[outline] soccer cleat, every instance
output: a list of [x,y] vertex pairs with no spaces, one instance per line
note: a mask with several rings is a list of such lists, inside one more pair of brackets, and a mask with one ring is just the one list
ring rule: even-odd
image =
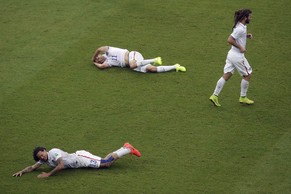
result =
[[220,107],[221,106],[218,101],[218,96],[212,95],[212,97],[211,95],[209,99],[215,106]]
[[239,100],[240,103],[250,105],[254,104],[254,101],[249,99],[246,97],[240,97]]
[[157,65],[161,65],[162,63],[162,58],[161,57],[157,57],[156,59],[155,57],[154,64]]
[[142,156],[141,155],[141,153],[130,144],[128,142],[124,144],[123,147],[131,149],[130,150],[131,154],[136,155],[138,157]]
[[180,72],[186,72],[186,68],[185,67],[180,65],[181,64],[175,64],[176,72],[182,71]]

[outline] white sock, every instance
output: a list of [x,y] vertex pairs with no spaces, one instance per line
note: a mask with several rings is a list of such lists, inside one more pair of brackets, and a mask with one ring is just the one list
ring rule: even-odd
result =
[[113,153],[117,154],[120,159],[121,157],[130,153],[130,149],[129,148],[121,147],[121,148],[113,152]]
[[161,73],[159,72],[165,72],[170,71],[176,69],[176,66],[174,65],[170,66],[158,66],[157,68],[157,72]]
[[214,95],[218,96],[220,93],[223,87],[226,82],[222,76],[217,82],[217,83],[216,87],[214,91]]
[[248,89],[249,85],[249,81],[247,81],[244,79],[242,79],[241,84],[241,94],[239,94],[243,97],[245,97],[247,94]]
[[137,66],[142,66],[152,63],[154,63],[155,59],[156,58],[152,59],[149,59],[138,62],[137,61]]

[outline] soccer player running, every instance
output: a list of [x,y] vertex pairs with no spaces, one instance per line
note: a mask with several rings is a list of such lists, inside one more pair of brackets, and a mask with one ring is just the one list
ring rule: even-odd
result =
[[42,164],[46,164],[54,169],[49,172],[43,172],[36,177],[41,178],[45,178],[51,176],[60,171],[67,168],[100,168],[109,167],[117,160],[123,156],[128,154],[132,154],[137,156],[137,158],[141,156],[140,152],[136,149],[129,143],[125,143],[121,148],[109,154],[104,158],[99,157],[92,154],[86,151],[82,150],[70,154],[58,148],[54,148],[48,151],[43,147],[36,147],[33,151],[33,157],[36,162],[33,166],[29,166],[18,172],[12,175],[15,177],[21,177],[24,173],[28,173],[33,171],[39,168]]
[[213,95],[210,96],[209,100],[216,106],[221,106],[218,100],[218,96],[223,88],[224,84],[230,79],[236,69],[241,76],[242,76],[241,87],[239,102],[243,104],[247,104],[250,105],[254,103],[254,101],[249,99],[246,97],[249,85],[249,82],[251,77],[252,69],[244,55],[246,51],[246,38],[252,38],[252,34],[247,34],[247,24],[249,24],[252,16],[252,11],[249,9],[242,9],[235,12],[234,19],[234,23],[233,30],[230,36],[228,37],[227,42],[232,45],[228,53],[225,66],[224,67],[224,73],[222,77],[218,81],[215,88]]
[[136,51],[129,51],[126,49],[119,48],[108,46],[103,46],[98,48],[92,58],[92,61],[98,68],[103,69],[111,67],[121,67],[123,68],[128,67],[138,72],[146,73],[149,72],[166,72],[174,70],[177,72],[181,71],[184,72],[186,71],[186,68],[178,64],[173,65],[169,66],[153,66],[156,65],[161,65],[162,61],[161,57],[157,57],[152,59],[147,59],[145,60],[141,53],[140,53]]

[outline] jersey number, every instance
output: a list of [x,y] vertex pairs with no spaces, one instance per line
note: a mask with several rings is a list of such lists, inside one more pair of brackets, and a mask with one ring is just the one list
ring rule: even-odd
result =
[[97,163],[97,161],[95,160],[90,160],[90,165],[88,166],[92,167],[96,167]]
[[111,55],[111,59],[117,61],[117,55],[113,55],[112,57]]

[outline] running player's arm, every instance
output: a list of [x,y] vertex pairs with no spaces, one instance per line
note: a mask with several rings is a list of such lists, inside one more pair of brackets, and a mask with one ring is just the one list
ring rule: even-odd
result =
[[64,169],[64,162],[62,158],[63,157],[61,157],[57,159],[57,165],[54,169],[47,173],[46,172],[42,172],[42,173],[38,175],[38,178],[45,178],[51,176],[60,171]]
[[103,47],[99,47],[95,52],[92,58],[92,61],[95,62],[96,58],[97,57],[102,54],[106,53],[108,51],[109,47],[110,46],[101,46]]
[[237,43],[234,37],[230,35],[227,40],[228,43],[234,46],[239,49],[240,49],[240,52],[243,53],[247,50],[242,46]]
[[15,177],[19,177],[26,173],[32,172],[33,171],[39,168],[42,164],[38,162],[37,163],[33,164],[35,165],[29,166],[18,172],[12,175]]

